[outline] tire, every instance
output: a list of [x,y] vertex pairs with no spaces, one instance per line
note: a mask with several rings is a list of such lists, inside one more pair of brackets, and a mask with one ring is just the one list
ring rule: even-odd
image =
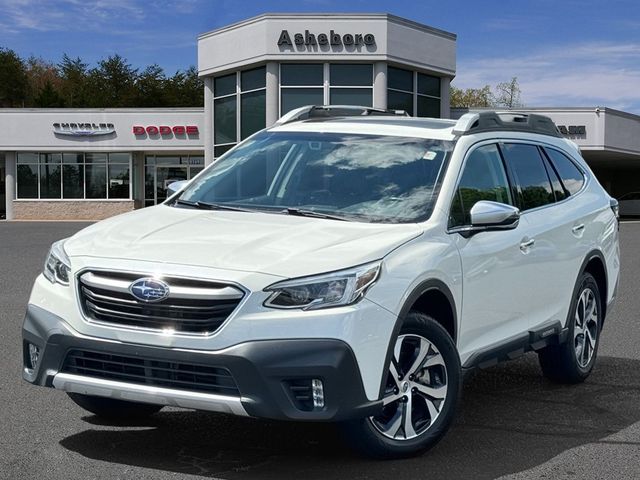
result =
[[[409,457],[423,453],[438,443],[448,430],[454,417],[460,395],[462,380],[460,361],[454,342],[447,332],[434,318],[417,311],[410,311],[396,340],[393,358],[387,376],[384,395],[385,405],[382,412],[376,416],[345,422],[342,426],[343,433],[351,447],[367,456],[384,459]],[[411,413],[410,419],[407,423],[405,413],[408,408]]]
[[[602,323],[602,308],[600,294],[597,283],[592,275],[586,272],[580,277],[574,298],[572,299],[566,325],[568,329],[568,337],[566,343],[546,347],[538,352],[540,365],[544,376],[555,383],[572,384],[583,382],[589,375],[595,365]],[[587,329],[583,327],[586,318]]]
[[140,403],[102,397],[85,395],[81,394],[68,392],[68,396],[78,405],[84,409],[100,417],[113,420],[142,418],[156,413],[164,407],[159,405]]

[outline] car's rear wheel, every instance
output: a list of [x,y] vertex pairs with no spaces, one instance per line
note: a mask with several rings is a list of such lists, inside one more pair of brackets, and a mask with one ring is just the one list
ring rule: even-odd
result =
[[578,383],[584,381],[589,375],[595,365],[602,322],[602,310],[600,294],[597,283],[592,275],[584,272],[580,280],[576,295],[572,301],[567,322],[568,332],[568,339],[564,344],[546,347],[539,352],[539,360],[544,375],[551,380],[560,383]]
[[367,455],[380,458],[398,458],[419,454],[434,446],[448,430],[454,417],[461,385],[460,361],[453,341],[445,329],[434,319],[420,312],[412,311],[408,315],[396,340],[392,359],[386,376],[382,411],[376,416],[345,423],[345,432],[351,444],[358,450]]
[[158,412],[164,407],[157,405],[133,402],[103,397],[93,396],[69,392],[68,395],[75,403],[84,409],[100,417],[113,420],[122,419],[129,419],[140,418],[148,416]]

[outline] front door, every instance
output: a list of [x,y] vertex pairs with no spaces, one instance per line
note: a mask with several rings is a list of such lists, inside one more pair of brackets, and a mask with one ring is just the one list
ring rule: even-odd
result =
[[[528,313],[524,307],[526,298],[529,294],[527,286],[529,280],[525,274],[527,259],[520,247],[528,231],[527,219],[521,219],[519,225],[513,230],[481,232],[467,238],[457,233],[453,233],[462,264],[464,298],[462,304],[461,327],[458,341],[460,354],[463,362],[468,353],[487,349],[507,339],[520,335],[528,330]],[[452,203],[449,226],[449,230],[453,232],[458,228],[470,225],[470,210],[477,201],[486,200],[513,205],[513,196],[507,177],[504,163],[496,144],[485,144],[473,150],[468,156]]]
[[155,155],[148,155],[145,159],[145,206],[152,206],[163,202],[167,197],[167,187],[175,181],[184,180],[189,180],[195,176],[204,169],[204,157],[201,155],[167,155],[163,156]]

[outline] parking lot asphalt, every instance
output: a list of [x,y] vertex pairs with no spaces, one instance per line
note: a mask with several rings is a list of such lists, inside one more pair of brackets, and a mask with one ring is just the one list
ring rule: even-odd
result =
[[617,304],[605,324],[596,368],[586,383],[575,386],[557,386],[542,379],[535,354],[470,375],[465,385],[459,415],[454,427],[439,445],[421,457],[398,461],[372,461],[356,456],[343,445],[338,431],[331,425],[274,422],[168,408],[144,422],[115,425],[103,422],[74,405],[63,392],[30,386],[21,380],[21,325],[32,281],[40,271],[49,245],[87,225],[82,223],[0,222],[0,457],[0,479],[45,478],[62,479],[145,478],[303,479],[387,479],[433,478],[444,479],[542,478],[625,479],[640,478],[640,341],[640,222],[621,224],[622,272]]

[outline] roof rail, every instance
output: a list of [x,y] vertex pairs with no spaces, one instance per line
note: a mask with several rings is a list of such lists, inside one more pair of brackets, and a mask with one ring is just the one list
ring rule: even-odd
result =
[[282,116],[274,125],[277,126],[287,124],[292,122],[310,119],[352,116],[410,116],[403,110],[386,110],[364,106],[342,105],[307,105],[291,111]]
[[553,122],[550,118],[542,115],[525,113],[507,112],[484,111],[482,112],[470,112],[463,115],[457,122],[452,132],[456,135],[463,135],[495,131],[512,131],[534,133],[562,138],[562,136]]

